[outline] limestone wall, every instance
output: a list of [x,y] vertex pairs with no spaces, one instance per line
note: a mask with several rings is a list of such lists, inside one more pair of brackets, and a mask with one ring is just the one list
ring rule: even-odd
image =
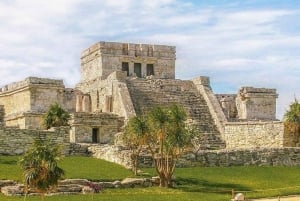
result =
[[117,71],[122,71],[122,62],[128,63],[128,75],[133,76],[135,71],[134,63],[141,63],[141,77],[147,76],[147,64],[152,64],[154,69],[154,76],[158,78],[175,78],[175,47],[173,46],[142,44],[121,43],[109,42],[98,42],[89,48],[83,51],[81,57],[81,63],[82,81],[84,82],[94,80],[98,78],[102,79],[106,79],[112,72]]
[[239,148],[268,148],[283,147],[284,139],[284,127],[283,123],[278,121],[272,122],[234,122],[226,123],[225,128],[224,135],[224,139],[226,143],[226,148],[232,149]]
[[276,99],[278,96],[276,93],[276,89],[259,88],[247,87],[242,87],[238,93],[238,95],[236,99],[236,102],[238,114],[239,119],[252,120],[276,120]]
[[27,150],[28,150],[33,143],[34,139],[40,138],[41,139],[49,139],[53,142],[63,145],[66,142],[68,142],[69,133],[68,130],[70,128],[62,128],[56,129],[53,131],[32,130],[24,129],[20,129],[4,127],[0,127],[0,155],[17,155],[22,154]]
[[208,107],[210,113],[213,119],[214,123],[217,127],[220,133],[223,140],[224,140],[224,132],[225,124],[227,121],[226,117],[224,114],[224,113],[221,108],[217,98],[213,92],[210,86],[210,82],[209,77],[205,77],[204,76],[200,77],[193,79],[193,83],[194,83],[198,91],[203,97]]
[[41,124],[38,123],[41,122],[41,115],[48,110],[50,105],[55,103],[55,102],[59,103],[62,107],[70,112],[75,112],[76,93],[79,93],[72,89],[67,89],[65,88],[62,80],[57,80],[42,78],[30,77],[22,81],[10,84],[3,87],[0,93],[0,105],[4,105],[5,115],[4,119],[7,126],[16,126],[22,128],[41,128]]
[[[121,127],[123,126],[124,122],[124,118],[118,116],[113,114],[105,113],[73,113],[70,123],[71,127],[70,136],[70,142],[74,142],[81,143],[83,142],[88,143],[94,142],[95,143],[111,143],[115,134],[121,131]],[[94,136],[93,138],[93,132],[95,132]]]
[[[234,166],[249,166],[253,165],[258,166],[300,166],[300,148],[261,148],[259,149],[234,149],[212,150],[201,150],[196,153],[191,152],[186,154],[179,159],[177,163],[177,167],[189,167],[202,166],[206,167],[221,166],[225,167]],[[98,158],[102,159],[122,165],[128,168],[132,167],[132,162],[130,158],[130,150],[124,148],[120,146],[112,146],[108,145],[102,146],[99,145],[89,146],[89,151],[91,152],[92,156]],[[149,167],[153,166],[153,161],[151,155],[143,153],[140,157],[139,162],[139,167]]]
[[4,106],[2,105],[0,105],[0,126],[4,124],[4,119],[5,113]]
[[136,115],[133,107],[131,98],[129,94],[127,86],[125,82],[126,77],[126,73],[121,71],[116,71],[111,74],[106,80],[97,79],[93,81],[86,82],[78,84],[76,88],[84,93],[89,94],[91,101],[91,112],[105,112],[117,114],[126,118],[127,119],[130,117]]
[[6,118],[5,125],[9,127],[16,127],[24,129],[44,129],[43,122],[43,113],[25,112],[27,113],[24,113],[12,116],[10,118]]
[[253,149],[231,150],[207,151],[202,151],[198,152],[197,157],[189,155],[185,156],[189,161],[195,164],[203,166],[245,166],[249,165],[264,166],[300,166],[300,148],[263,148],[261,149]]

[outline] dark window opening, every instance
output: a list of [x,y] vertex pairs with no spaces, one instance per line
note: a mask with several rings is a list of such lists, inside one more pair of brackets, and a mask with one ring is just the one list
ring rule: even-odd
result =
[[134,63],[134,73],[135,73],[137,77],[141,78],[142,76],[141,67],[141,63]]
[[93,128],[92,131],[92,142],[95,143],[99,143],[99,128]]
[[122,71],[126,71],[127,72],[127,76],[129,76],[129,63],[127,62],[122,62]]
[[153,64],[147,64],[146,68],[147,76],[154,75],[154,69]]

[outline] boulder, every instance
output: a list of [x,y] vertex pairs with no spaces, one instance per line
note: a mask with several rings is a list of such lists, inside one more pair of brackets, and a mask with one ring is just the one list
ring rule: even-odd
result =
[[82,189],[82,193],[85,194],[89,194],[94,193],[94,189],[88,186],[84,186]]
[[0,188],[4,187],[5,186],[12,186],[16,184],[16,182],[12,180],[0,180]]
[[71,193],[75,192],[79,192],[78,193],[82,191],[83,187],[82,185],[74,184],[70,184],[66,185],[59,185],[57,190],[59,191],[57,192],[70,192],[68,193],[73,192]]
[[121,183],[123,187],[138,187],[136,186],[142,187],[144,185],[145,181],[145,179],[141,178],[125,178]]
[[17,184],[19,185],[9,186],[5,186],[1,188],[1,193],[2,193],[7,196],[23,195],[24,193],[24,185]]
[[59,181],[59,185],[64,185],[75,184],[84,186],[88,186],[90,182],[91,181],[89,181],[86,179],[67,179]]

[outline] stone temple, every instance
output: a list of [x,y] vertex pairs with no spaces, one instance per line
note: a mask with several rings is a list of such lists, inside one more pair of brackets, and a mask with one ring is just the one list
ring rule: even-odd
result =
[[81,81],[73,88],[66,88],[62,80],[58,80],[46,78],[29,77],[22,81],[3,86],[0,90],[0,121],[5,128],[14,128],[32,130],[43,130],[42,117],[52,103],[57,102],[65,109],[71,113],[70,128],[67,133],[69,142],[74,143],[94,143],[105,144],[112,143],[116,134],[121,132],[127,119],[135,115],[144,114],[156,105],[168,105],[174,103],[182,105],[188,113],[188,122],[198,128],[201,134],[199,142],[201,149],[247,148],[268,147],[282,147],[289,143],[284,135],[282,122],[276,120],[276,100],[277,96],[276,89],[248,87],[243,87],[235,94],[214,94],[210,86],[209,77],[201,76],[191,80],[185,80],[175,79],[175,70],[176,50],[174,46],[109,42],[98,42],[82,52],[81,57]]

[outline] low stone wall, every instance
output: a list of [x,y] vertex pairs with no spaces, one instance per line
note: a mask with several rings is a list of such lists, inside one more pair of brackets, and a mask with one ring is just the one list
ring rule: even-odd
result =
[[65,148],[65,153],[66,155],[70,155],[75,156],[73,155],[80,156],[90,156],[91,154],[91,153],[88,149],[89,146],[91,146],[91,144],[72,143],[68,143],[66,147],[65,145],[66,150]]
[[48,139],[55,143],[59,144],[63,144],[68,142],[69,131],[69,127],[63,127],[54,129],[53,131],[35,130],[21,129],[5,127],[0,127],[0,155],[18,155],[22,154],[28,150],[33,143],[35,138],[36,139]]
[[[178,161],[177,166],[180,167],[188,167],[203,166],[207,167],[216,166],[248,166],[252,165],[261,166],[296,166],[300,165],[300,148],[262,148],[260,149],[246,149],[226,150],[228,149],[220,150],[200,150],[197,154],[193,153],[189,153],[185,155]],[[128,168],[131,168],[130,150],[126,150],[126,149],[120,146],[111,146],[107,145],[103,146],[99,145],[89,147],[89,150],[94,157],[102,159],[116,163],[124,166]],[[153,166],[153,161],[150,155],[143,153],[139,160],[139,167],[149,167]]]
[[230,150],[208,151],[202,151],[198,152],[197,156],[193,155],[186,155],[185,159],[191,163],[189,164],[195,164],[198,166],[208,166],[206,167],[215,166],[246,166],[250,165],[263,166],[296,166],[300,165],[300,148],[263,148],[261,149],[252,149]]
[[283,147],[284,143],[284,126],[282,122],[278,121],[272,121],[268,122],[236,122],[226,123],[224,135],[224,139],[226,143],[226,148],[231,149],[259,148],[266,147],[270,148]]
[[125,148],[121,146],[107,145],[92,145],[91,147],[90,145],[88,149],[90,153],[91,152],[93,157],[100,159],[102,159],[119,164],[127,168],[131,168],[132,167],[132,163],[130,157],[130,150],[126,149]]

